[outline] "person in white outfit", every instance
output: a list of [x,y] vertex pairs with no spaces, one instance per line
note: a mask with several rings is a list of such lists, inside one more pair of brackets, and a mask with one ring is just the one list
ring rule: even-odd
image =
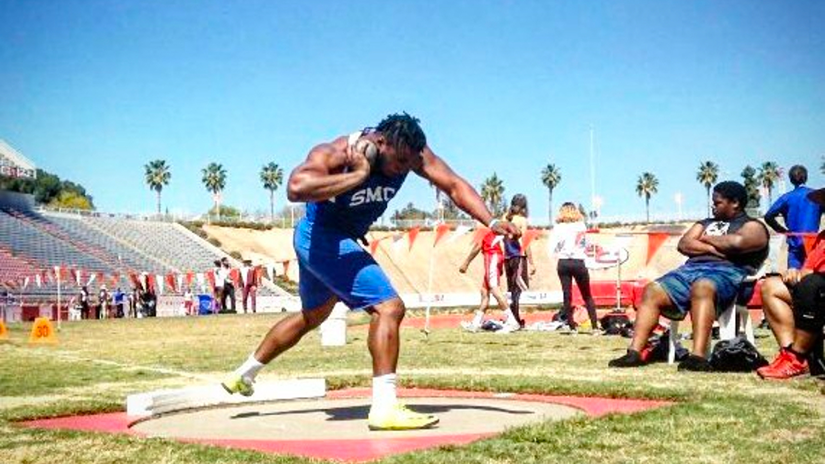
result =
[[583,216],[575,204],[566,201],[561,207],[551,236],[549,252],[558,258],[557,272],[562,285],[563,297],[563,305],[560,319],[565,319],[571,330],[577,329],[572,306],[572,281],[575,280],[586,306],[594,334],[599,333],[596,310],[590,287],[589,271],[585,265],[587,243],[586,238],[587,229]]

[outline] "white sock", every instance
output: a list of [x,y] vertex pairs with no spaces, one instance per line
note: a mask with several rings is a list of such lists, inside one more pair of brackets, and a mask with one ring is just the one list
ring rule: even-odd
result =
[[472,324],[476,326],[480,326],[483,322],[484,314],[486,314],[482,311],[478,310],[475,313],[474,318],[472,322]]
[[249,357],[234,373],[251,381],[253,381],[260,371],[265,365],[257,360],[254,356],[254,353],[249,356]]
[[379,376],[373,377],[372,384],[372,407],[376,409],[383,409],[393,407],[397,402],[396,388],[397,378],[397,374],[392,373]]

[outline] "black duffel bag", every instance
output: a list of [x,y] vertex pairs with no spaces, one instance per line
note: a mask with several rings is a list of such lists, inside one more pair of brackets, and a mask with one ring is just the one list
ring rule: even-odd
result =
[[719,342],[714,346],[710,361],[711,366],[714,371],[727,372],[750,372],[764,366],[768,365],[768,361],[761,355],[753,344],[743,337],[737,337],[730,340],[724,340]]

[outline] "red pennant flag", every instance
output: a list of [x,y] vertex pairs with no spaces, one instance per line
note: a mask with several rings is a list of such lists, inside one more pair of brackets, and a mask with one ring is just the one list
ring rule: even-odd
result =
[[140,279],[138,275],[135,271],[131,271],[128,275],[130,281],[132,285],[133,286],[137,289],[142,289],[142,287]]
[[120,276],[118,272],[116,272],[111,275],[111,279],[112,285],[115,288],[119,287],[120,283]]
[[240,288],[240,273],[239,269],[233,267],[230,271],[230,278],[234,284],[235,288]]
[[100,271],[102,272],[97,272],[97,279],[101,285],[104,285],[105,283],[105,276],[104,272]]
[[408,251],[412,251],[411,250],[416,239],[420,231],[420,227],[416,227],[411,229],[408,233],[409,245]]
[[532,241],[542,233],[538,230],[532,229],[527,229],[522,238],[522,252],[525,253],[529,246]]
[[191,271],[187,271],[186,275],[185,276],[186,285],[187,287],[191,287],[194,277],[194,273]]
[[254,284],[257,285],[261,282],[264,274],[264,270],[262,266],[260,265],[254,267]]
[[79,287],[80,283],[81,277],[80,278],[79,270],[73,269],[69,270],[71,277],[76,283]]
[[436,233],[433,246],[434,248],[438,243],[444,236],[448,232],[452,229],[448,224],[442,223],[436,227]]
[[483,239],[490,231],[490,229],[486,227],[479,227],[475,232],[473,238],[473,243],[480,244]]
[[385,238],[375,239],[370,242],[370,253],[374,255],[381,240],[382,240],[387,237],[383,237]]
[[215,287],[215,274],[213,270],[210,270],[205,273],[206,278],[210,285],[210,289]]
[[147,277],[147,290],[151,289],[155,291],[157,290],[156,283],[156,276],[153,274],[148,274]]
[[648,243],[646,261],[646,266],[650,262],[652,258],[661,246],[668,240],[669,234],[665,233],[648,233]]
[[170,273],[165,276],[165,282],[169,289],[175,292],[178,290],[176,288],[175,275],[171,273]]

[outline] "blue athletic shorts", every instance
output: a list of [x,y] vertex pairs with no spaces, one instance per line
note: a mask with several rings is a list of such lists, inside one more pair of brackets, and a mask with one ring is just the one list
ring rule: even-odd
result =
[[655,280],[669,296],[674,306],[663,310],[662,314],[670,320],[683,320],[690,310],[690,301],[691,287],[696,281],[704,279],[713,283],[716,290],[716,308],[717,316],[731,305],[737,296],[741,283],[748,274],[745,270],[725,263],[687,263]]
[[335,295],[351,309],[364,309],[397,297],[398,295],[386,275],[370,254],[353,239],[340,231],[314,226],[303,219],[295,229],[293,243],[299,266],[299,292],[304,310],[316,309]]

